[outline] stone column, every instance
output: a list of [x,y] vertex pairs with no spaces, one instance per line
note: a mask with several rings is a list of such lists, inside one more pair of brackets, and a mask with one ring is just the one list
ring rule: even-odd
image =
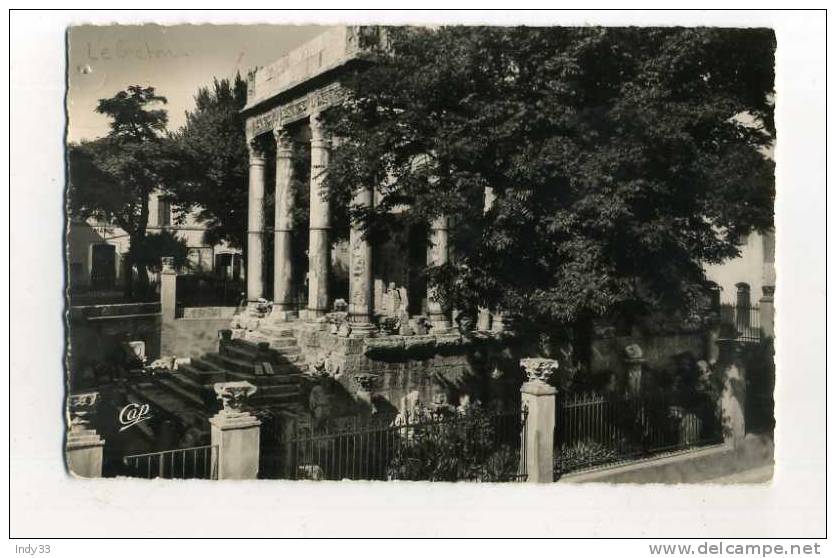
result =
[[[359,223],[354,222],[350,230],[350,263],[349,286],[349,305],[348,309],[351,321],[351,337],[366,337],[372,335],[374,331],[374,327],[372,323],[373,307],[372,259],[373,255],[371,242],[364,235]],[[373,188],[363,188],[355,193],[352,205],[359,208],[370,208],[373,203]]]
[[745,376],[745,368],[741,359],[742,347],[742,342],[735,339],[721,337],[718,341],[718,357],[717,366],[724,371],[725,377],[724,389],[721,398],[721,414],[723,421],[724,437],[726,444],[732,447],[736,447],[743,441],[746,432],[745,421],[745,399],[746,395]]
[[98,391],[69,396],[68,404],[70,417],[67,437],[65,458],[68,469],[72,475],[82,478],[97,478],[102,476],[103,452],[104,440],[97,434],[90,421],[95,412],[99,397]]
[[763,295],[759,302],[760,323],[761,333],[761,338],[774,337],[774,316],[775,312],[774,307],[774,286],[763,286]]
[[311,137],[310,215],[309,258],[309,268],[308,277],[309,285],[308,318],[314,319],[327,313],[329,309],[329,294],[330,242],[329,238],[330,222],[329,200],[324,197],[324,180],[329,157],[330,141],[326,136],[323,123],[319,115],[312,115],[310,119]]
[[[448,247],[448,219],[445,215],[434,219],[430,226],[430,241],[428,245],[427,263],[429,267],[436,267],[446,264],[449,258]],[[450,321],[437,296],[435,287],[429,286],[428,291],[428,313],[432,328],[430,333],[441,334],[449,332],[451,325]]]
[[527,380],[521,388],[523,410],[527,410],[527,421],[522,442],[525,455],[525,472],[527,476],[527,482],[540,483],[549,483],[554,481],[554,441],[556,388],[547,383],[549,379],[558,369],[558,362],[552,359],[536,358],[527,358],[519,361],[527,376]]
[[176,279],[177,277],[173,257],[164,257],[160,259],[162,264],[160,275],[160,298],[162,318],[163,322],[170,322],[174,320],[176,316]]
[[223,409],[209,420],[211,427],[211,444],[216,447],[214,455],[215,461],[213,468],[217,475],[217,480],[230,479],[257,479],[259,467],[260,435],[260,421],[253,415],[243,409],[244,401],[256,391],[256,387],[247,381],[240,382],[222,382],[214,384],[214,390],[223,403]]
[[[491,313],[489,308],[479,306],[478,311],[476,330],[486,332],[491,330]],[[496,197],[492,187],[485,187],[484,198],[484,206],[483,210],[486,214],[492,208]]]
[[264,296],[263,269],[264,212],[263,203],[265,184],[265,160],[263,151],[251,140],[249,144],[249,184],[248,207],[247,254],[247,299],[251,304]]
[[295,315],[295,310],[292,305],[292,281],[293,277],[292,260],[292,244],[294,198],[292,188],[293,169],[292,164],[293,149],[292,138],[285,128],[274,130],[277,147],[276,160],[275,209],[274,234],[274,285],[272,318],[284,321]]

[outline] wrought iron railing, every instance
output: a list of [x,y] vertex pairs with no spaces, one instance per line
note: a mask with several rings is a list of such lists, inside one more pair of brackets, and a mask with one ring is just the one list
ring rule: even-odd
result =
[[261,474],[262,478],[280,478],[318,480],[356,480],[509,481],[526,480],[526,460],[524,440],[527,423],[527,411],[491,412],[480,410],[473,411],[421,412],[394,417],[365,419],[357,418],[344,419],[325,426],[299,426],[283,436],[279,429],[266,431],[279,435],[274,444],[262,444]]
[[745,306],[730,304],[720,304],[720,318],[721,322],[733,325],[738,333],[738,340],[746,342],[760,342],[762,335],[759,306],[755,305]]
[[125,456],[123,462],[126,476],[138,477],[149,479],[155,478],[172,479],[217,479],[217,468],[218,446],[214,445],[201,446]]
[[557,476],[570,472],[613,465],[664,453],[702,446],[722,441],[722,422],[717,405],[708,397],[695,399],[686,406],[665,397],[641,397],[631,398],[593,394],[576,394],[558,398],[556,406],[555,437],[555,472]]

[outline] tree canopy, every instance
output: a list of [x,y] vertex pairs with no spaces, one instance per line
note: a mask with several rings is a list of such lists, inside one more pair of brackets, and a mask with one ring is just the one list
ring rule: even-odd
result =
[[175,203],[181,213],[192,211],[207,228],[205,241],[213,244],[223,240],[235,246],[242,246],[246,229],[248,176],[248,156],[243,119],[239,111],[246,105],[247,83],[237,74],[233,81],[215,79],[211,87],[201,87],[195,96],[195,109],[186,115],[186,124],[174,134],[178,153],[179,179],[171,188]]
[[[763,152],[774,142],[773,97],[775,36],[771,30],[702,28],[560,28],[444,27],[440,28],[387,28],[384,34],[366,34],[369,62],[341,80],[349,98],[326,115],[331,132],[340,139],[332,155],[327,180],[338,206],[346,206],[354,188],[374,183],[381,200],[372,211],[352,211],[371,235],[383,236],[407,222],[427,222],[440,215],[451,216],[452,261],[427,273],[449,305],[471,310],[478,305],[503,308],[546,324],[569,324],[627,309],[640,312],[690,308],[699,299],[704,283],[703,266],[737,256],[739,235],[772,226],[774,186],[773,163]],[[483,200],[488,187],[496,198],[487,211]],[[391,209],[406,206],[410,209],[393,216]]]
[[[71,217],[79,219],[94,218],[117,225],[130,236],[131,248],[126,257],[127,270],[136,267],[137,277],[143,284],[147,282],[146,265],[148,260],[140,253],[145,242],[148,223],[150,194],[157,189],[163,189],[171,182],[175,165],[170,143],[166,135],[167,115],[165,110],[153,107],[166,103],[165,97],[157,95],[153,87],[131,86],[111,97],[99,100],[96,111],[111,117],[110,132],[104,138],[68,145],[68,209]],[[128,296],[133,295],[133,273],[127,273],[125,287]]]

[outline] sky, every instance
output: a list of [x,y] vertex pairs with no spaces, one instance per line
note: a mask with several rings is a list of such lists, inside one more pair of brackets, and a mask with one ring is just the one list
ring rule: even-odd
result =
[[99,98],[108,98],[131,85],[154,86],[158,94],[168,98],[169,129],[176,129],[185,122],[185,112],[193,108],[195,92],[202,86],[211,84],[213,78],[233,77],[238,70],[244,78],[249,69],[268,64],[327,29],[319,26],[267,25],[184,25],[170,26],[148,25],[86,26],[69,27],[67,39],[68,49],[68,141],[75,142],[104,136],[108,131],[108,119],[94,111]]

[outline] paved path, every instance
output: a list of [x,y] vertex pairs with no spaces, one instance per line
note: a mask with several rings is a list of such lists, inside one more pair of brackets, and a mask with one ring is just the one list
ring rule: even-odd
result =
[[702,481],[702,483],[723,484],[745,484],[766,483],[770,481],[773,475],[773,465],[772,464],[754,468],[713,479]]

